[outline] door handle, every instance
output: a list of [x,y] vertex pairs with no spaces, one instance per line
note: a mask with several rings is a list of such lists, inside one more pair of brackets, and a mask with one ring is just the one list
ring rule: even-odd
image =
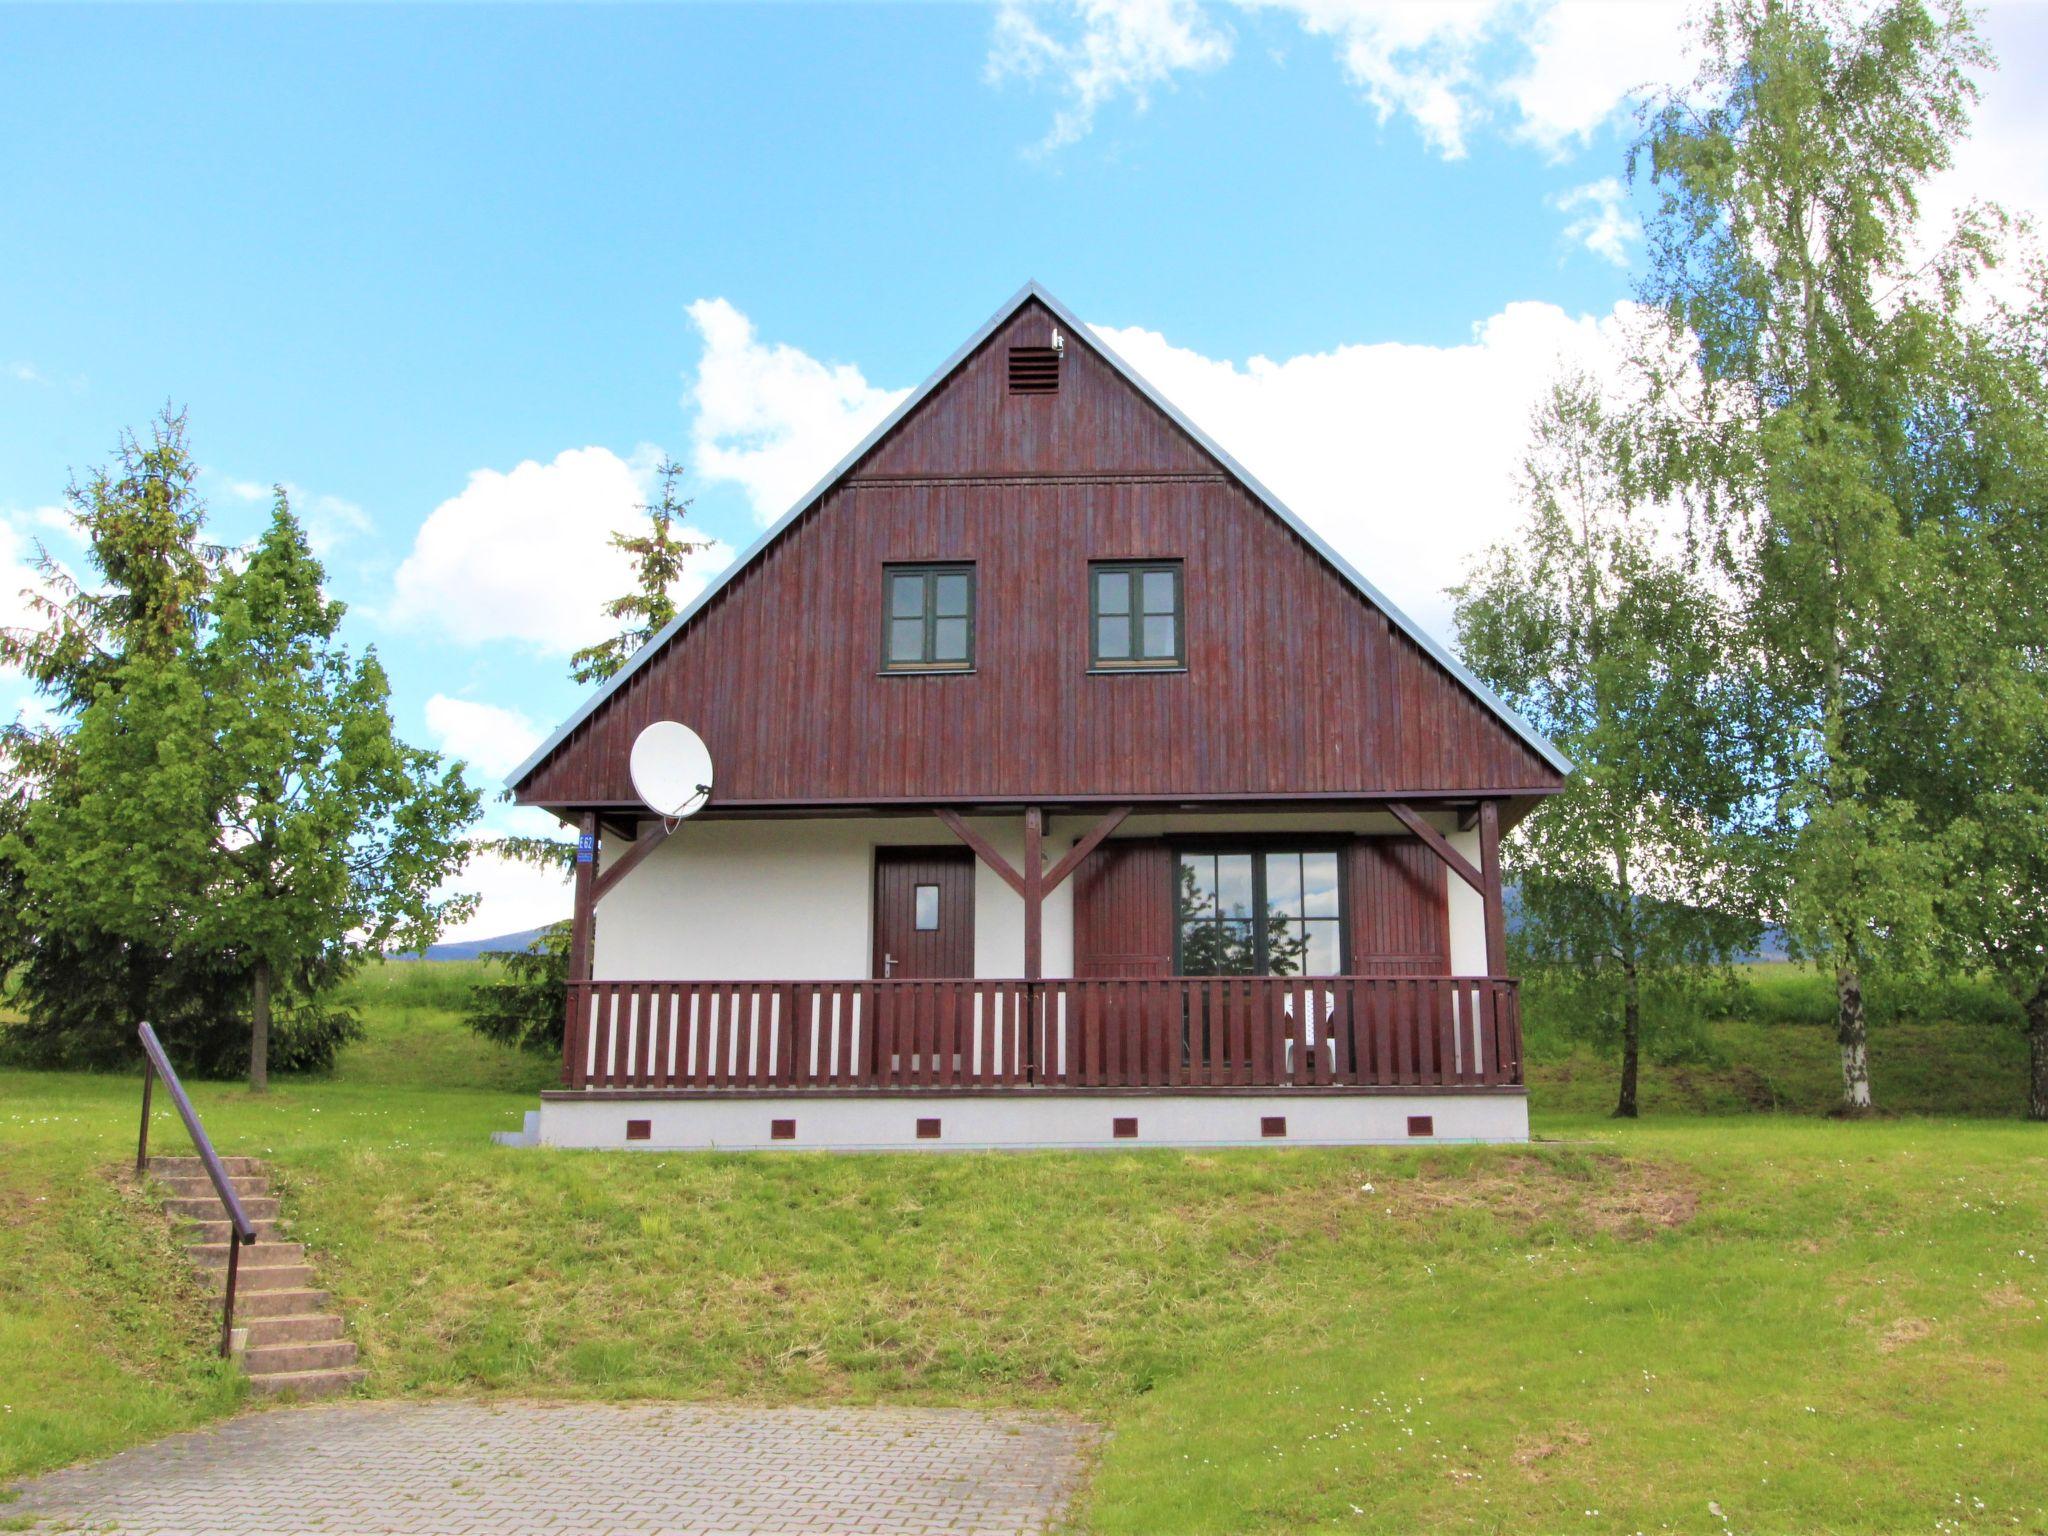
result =
[[897,962],[893,955],[885,953],[884,960],[884,979],[893,978],[893,969]]

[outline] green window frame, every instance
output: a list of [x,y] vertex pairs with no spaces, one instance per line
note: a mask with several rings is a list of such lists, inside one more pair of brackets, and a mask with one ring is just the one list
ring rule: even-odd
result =
[[881,668],[884,672],[920,674],[972,671],[975,655],[976,582],[974,564],[966,562],[884,565]]
[[1180,670],[1186,667],[1184,565],[1181,560],[1095,561],[1089,567],[1091,669],[1101,671]]

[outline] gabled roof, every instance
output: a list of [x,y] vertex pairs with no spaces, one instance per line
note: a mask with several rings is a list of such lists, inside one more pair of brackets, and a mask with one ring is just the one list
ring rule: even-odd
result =
[[824,498],[825,494],[928,398],[1024,305],[1035,299],[1058,319],[1068,334],[1090,348],[1299,537],[1401,631],[1500,719],[1514,734],[1561,774],[1571,772],[1570,760],[1351,565],[1220,446],[1173,405],[1066,306],[1035,282],[1029,282],[1006,302],[816,484],[590,696],[504,781],[514,790],[620,688],[717,597],[724,587]]

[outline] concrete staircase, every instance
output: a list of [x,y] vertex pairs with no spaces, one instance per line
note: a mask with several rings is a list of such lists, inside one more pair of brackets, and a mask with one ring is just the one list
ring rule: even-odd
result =
[[[226,1156],[221,1160],[258,1240],[244,1247],[239,1258],[235,1318],[235,1349],[254,1391],[261,1395],[291,1394],[304,1400],[346,1393],[363,1379],[355,1344],[344,1336],[343,1322],[328,1293],[317,1289],[302,1244],[284,1240],[278,1198],[270,1192],[268,1173],[259,1159]],[[165,1193],[164,1210],[180,1223],[192,1260],[217,1297],[224,1291],[231,1226],[218,1195],[200,1160],[194,1156],[150,1157],[151,1180]]]

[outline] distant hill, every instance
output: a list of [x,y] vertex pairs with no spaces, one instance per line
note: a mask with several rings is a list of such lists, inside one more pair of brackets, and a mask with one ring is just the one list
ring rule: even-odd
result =
[[527,949],[545,929],[535,928],[494,937],[436,944],[428,947],[422,956],[407,954],[389,956],[397,961],[423,958],[428,961],[470,960],[490,951],[515,951]]

